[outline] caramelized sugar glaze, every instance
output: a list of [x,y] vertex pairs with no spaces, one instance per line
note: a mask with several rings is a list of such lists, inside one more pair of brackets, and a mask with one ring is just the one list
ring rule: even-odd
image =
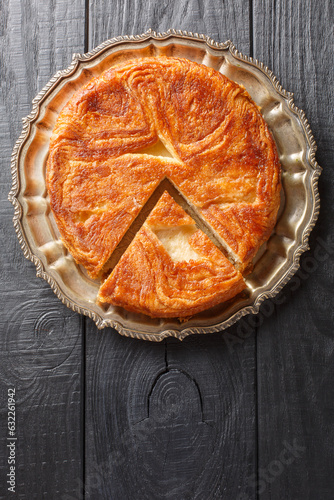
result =
[[[185,59],[156,57],[133,60],[109,69],[76,92],[59,115],[50,143],[50,152],[47,167],[47,183],[52,211],[64,243],[77,262],[85,267],[91,278],[99,278],[124,234],[162,180],[167,177],[197,213],[208,224],[224,248],[224,253],[220,252],[205,234],[196,228],[193,220],[165,193],[100,289],[99,300],[157,317],[186,317],[233,297],[245,287],[242,274],[249,266],[258,249],[268,238],[275,224],[280,201],[280,168],[276,147],[262,115],[244,88],[212,69]],[[181,233],[191,251],[192,259],[180,254],[175,261],[170,250],[174,242],[179,246]],[[164,230],[170,231],[168,249],[160,237]]]

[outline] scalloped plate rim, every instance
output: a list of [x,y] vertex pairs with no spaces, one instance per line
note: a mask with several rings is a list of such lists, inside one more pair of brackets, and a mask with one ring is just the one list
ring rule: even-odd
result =
[[[151,29],[140,35],[120,36],[104,41],[95,48],[84,54],[74,53],[71,64],[65,69],[57,71],[32,101],[32,110],[26,117],[22,118],[23,124],[22,131],[14,146],[11,158],[12,187],[7,197],[14,207],[13,224],[25,257],[33,262],[36,267],[36,276],[46,280],[58,298],[68,307],[74,311],[89,317],[95,322],[98,329],[109,327],[116,329],[120,335],[144,340],[161,341],[167,337],[172,336],[182,340],[189,335],[219,332],[229,327],[246,315],[257,314],[263,301],[272,298],[278,294],[299,268],[301,255],[309,248],[308,242],[310,234],[318,218],[320,207],[320,201],[317,183],[322,169],[315,159],[316,143],[304,112],[295,105],[292,93],[285,90],[271,70],[261,62],[239,52],[231,41],[217,42],[206,35],[186,31],[170,29],[164,32],[158,32]],[[60,288],[57,282],[46,270],[42,262],[31,250],[27,240],[21,223],[22,215],[22,207],[17,197],[20,188],[19,165],[20,154],[23,147],[30,134],[31,127],[39,115],[41,104],[59,83],[60,81],[69,77],[77,70],[80,64],[96,58],[111,47],[124,43],[136,43],[151,39],[156,40],[168,39],[172,37],[205,43],[208,47],[221,51],[229,50],[233,57],[254,66],[266,76],[276,91],[286,100],[288,107],[298,118],[303,128],[309,147],[307,160],[313,171],[311,184],[314,198],[313,213],[308,224],[304,229],[300,245],[294,251],[291,264],[279,281],[268,291],[263,291],[255,300],[252,305],[247,305],[236,311],[224,321],[215,325],[162,330],[155,333],[149,333],[124,327],[119,321],[106,318],[96,312],[83,307],[73,302]]]

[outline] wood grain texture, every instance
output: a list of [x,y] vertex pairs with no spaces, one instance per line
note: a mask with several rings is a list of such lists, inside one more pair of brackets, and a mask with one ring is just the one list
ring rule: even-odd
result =
[[181,0],[177,2],[169,0],[165,2],[157,2],[153,0],[146,2],[142,0],[117,0],[112,3],[105,0],[89,0],[89,17],[90,49],[110,38],[121,35],[140,34],[150,29],[160,32],[173,28],[205,34],[220,42],[232,39],[239,49],[249,53],[249,35],[250,31],[249,18],[249,2],[241,0],[226,0],[222,2],[215,0],[209,0],[204,3],[200,0]]
[[[21,132],[21,118],[31,111],[31,101],[57,70],[69,65],[73,52],[82,51],[84,44],[84,2],[75,0],[69,4],[64,1],[8,1],[2,3],[0,22],[1,72],[1,114],[0,131],[1,153],[0,211],[1,223],[1,280],[0,353],[1,435],[0,498],[10,498],[58,498],[76,488],[75,478],[82,478],[81,450],[82,446],[82,430],[80,425],[81,389],[81,318],[62,305],[45,282],[36,278],[34,265],[25,259],[19,245],[12,223],[13,208],[6,199],[11,186],[10,169],[10,155],[14,144]],[[16,398],[17,446],[16,451],[16,496],[7,491],[6,476],[8,472],[6,440],[8,435],[7,424],[7,389],[15,386]]]
[[[332,167],[334,137],[333,108],[334,104],[333,45],[333,3],[326,0],[320,3],[312,0],[304,2],[254,0],[254,56],[261,60],[272,69],[286,89],[295,93],[295,102],[306,113],[318,145],[317,160],[324,169],[320,181],[321,214],[310,241],[311,250],[301,258],[301,269],[280,295],[282,303],[263,324],[258,333],[259,437],[259,476],[258,491],[260,499],[329,499],[333,497],[334,485],[333,475],[329,472],[334,467],[333,438],[334,391],[333,386],[334,364],[333,311],[334,250],[333,207],[334,186]],[[293,455],[291,451],[282,454],[283,450],[294,444],[298,447]]]
[[[0,377],[0,498],[8,498],[4,479],[7,472],[7,388],[17,387],[17,498],[27,499],[176,500],[302,500],[332,500],[334,491],[333,468],[334,365],[333,316],[334,243],[333,218],[334,179],[332,174],[333,146],[333,4],[328,0],[255,0],[217,1],[182,0],[178,2],[82,0],[9,0],[1,4],[0,31],[1,68],[0,175],[1,258]],[[301,269],[275,300],[264,304],[258,317],[243,318],[237,325],[220,334],[191,337],[182,342],[172,339],[156,344],[124,338],[110,328],[99,332],[92,321],[84,319],[63,306],[45,282],[35,277],[35,267],[24,258],[12,225],[13,208],[6,199],[10,186],[10,154],[21,129],[20,119],[31,111],[31,100],[57,70],[68,66],[73,52],[83,52],[114,36],[141,33],[150,28],[160,31],[173,28],[205,33],[219,41],[231,39],[238,49],[261,60],[272,69],[286,89],[295,92],[295,103],[306,112],[318,145],[317,159],[324,169],[320,180],[321,214],[310,240],[311,249],[301,259]]]
[[240,498],[253,489],[248,479],[256,473],[256,447],[254,393],[254,337],[232,348],[222,334],[192,337],[182,342],[170,339],[160,345],[123,338],[109,329],[97,334],[89,324],[87,339],[86,392],[86,492],[89,497],[117,499],[205,499]]
[[[79,317],[70,311],[64,312],[62,305],[56,301],[51,302],[48,290],[42,290],[28,298],[25,291],[6,298],[4,314],[1,319],[1,349],[0,353],[2,414],[1,423],[2,445],[8,435],[7,428],[7,390],[14,387],[16,394],[16,417],[17,437],[16,460],[17,493],[23,498],[35,498],[53,497],[74,489],[73,478],[80,476],[81,431],[80,426],[80,378],[81,351],[80,338],[72,332],[79,332]],[[8,471],[7,459],[0,473],[5,477]],[[30,492],[27,497],[24,492]]]
[[[237,327],[230,329],[228,338],[220,334],[195,337],[181,342],[169,339],[161,344],[154,345],[122,338],[108,328],[100,335],[92,323],[88,320],[86,340],[87,361],[86,370],[86,476],[88,496],[115,500],[135,499],[236,499],[253,491],[248,479],[256,473],[255,374],[255,337],[249,334],[246,342],[240,338]],[[107,39],[119,35],[142,33],[150,28],[161,31],[173,28],[205,33],[221,42],[231,38],[244,52],[249,53],[249,20],[248,1],[207,2],[187,1],[162,3],[137,1],[121,2],[91,1],[89,7],[90,49]]]

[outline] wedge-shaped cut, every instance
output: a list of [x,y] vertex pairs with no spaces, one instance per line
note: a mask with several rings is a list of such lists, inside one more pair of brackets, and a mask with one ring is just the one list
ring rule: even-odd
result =
[[123,307],[134,312],[145,313],[152,317],[187,317],[234,297],[246,287],[242,276],[203,232],[197,229],[194,222],[171,197],[165,192],[156,206],[112,272],[100,288],[99,301]]

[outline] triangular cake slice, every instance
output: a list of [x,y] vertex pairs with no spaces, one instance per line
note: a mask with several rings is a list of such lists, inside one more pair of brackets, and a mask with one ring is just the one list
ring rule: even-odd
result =
[[174,200],[168,193],[164,192],[157,204],[111,273],[101,286],[98,298],[101,302],[123,307],[131,311],[147,314],[152,317],[174,317],[185,318],[230,299],[245,288],[243,277],[205,234],[195,226],[195,222]]

